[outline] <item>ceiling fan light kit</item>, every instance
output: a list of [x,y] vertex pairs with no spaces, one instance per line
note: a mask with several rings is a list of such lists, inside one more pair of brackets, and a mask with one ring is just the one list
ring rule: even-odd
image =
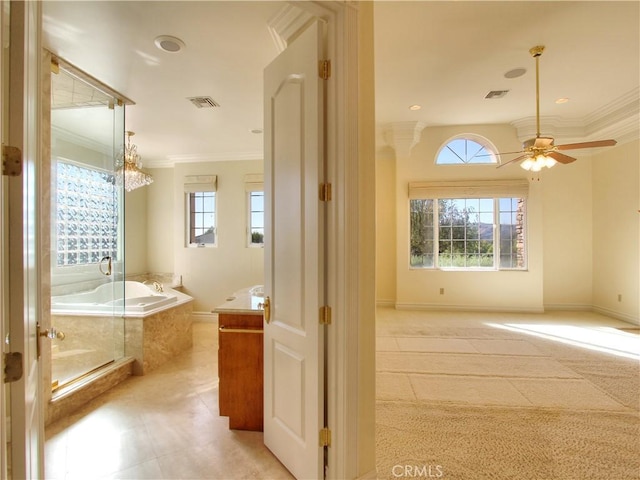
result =
[[505,166],[512,163],[520,161],[520,166],[527,171],[539,172],[544,168],[551,168],[558,163],[569,164],[577,159],[559,152],[562,150],[614,146],[617,142],[611,139],[560,145],[554,145],[554,139],[551,137],[542,137],[540,133],[539,82],[539,59],[545,48],[544,46],[534,46],[529,51],[530,55],[535,58],[536,66],[536,137],[524,142],[522,151],[509,153],[520,153],[523,154],[507,162],[500,164],[497,168]]

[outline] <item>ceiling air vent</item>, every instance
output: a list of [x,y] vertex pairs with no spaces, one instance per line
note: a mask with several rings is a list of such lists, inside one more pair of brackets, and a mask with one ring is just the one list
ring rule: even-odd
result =
[[188,100],[192,103],[198,108],[210,108],[219,107],[221,106],[210,97],[189,97]]
[[495,91],[491,91],[483,98],[488,99],[503,98],[508,92],[510,90],[493,90]]

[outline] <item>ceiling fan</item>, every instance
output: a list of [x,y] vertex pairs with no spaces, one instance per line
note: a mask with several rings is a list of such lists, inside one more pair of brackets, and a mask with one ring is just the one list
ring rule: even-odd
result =
[[550,168],[557,163],[566,164],[573,162],[577,159],[560,152],[566,150],[600,147],[612,146],[616,145],[617,141],[611,139],[567,144],[561,145],[554,145],[554,139],[551,137],[544,137],[540,135],[539,94],[539,59],[544,50],[545,46],[536,46],[529,49],[530,54],[535,58],[536,64],[536,137],[528,140],[523,143],[523,150],[516,152],[508,152],[498,155],[522,153],[523,154],[509,161],[498,166],[499,168],[515,162],[522,161],[521,167],[527,170],[537,172],[544,168]]

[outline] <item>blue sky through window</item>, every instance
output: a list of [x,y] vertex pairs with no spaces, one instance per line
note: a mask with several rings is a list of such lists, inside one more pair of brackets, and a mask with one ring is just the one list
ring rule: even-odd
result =
[[436,160],[436,164],[441,165],[470,164],[491,164],[496,163],[495,157],[491,151],[479,143],[473,140],[465,138],[456,138],[445,145],[439,152]]

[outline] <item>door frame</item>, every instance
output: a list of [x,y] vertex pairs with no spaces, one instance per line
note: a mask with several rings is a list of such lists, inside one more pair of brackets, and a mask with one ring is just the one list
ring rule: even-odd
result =
[[[332,431],[332,444],[329,450],[329,478],[355,478],[375,475],[375,339],[375,278],[371,273],[375,267],[374,209],[373,190],[375,175],[374,149],[375,139],[373,108],[373,7],[370,2],[313,2],[294,2],[299,7],[328,22],[327,46],[333,72],[327,84],[327,178],[333,185],[333,199],[329,204],[327,266],[328,300],[333,309],[333,324],[329,329],[327,350],[329,427]],[[23,2],[33,14],[25,17],[36,19],[35,29],[29,29],[27,38],[40,56],[40,2]],[[26,469],[32,458],[21,440],[19,448],[13,448],[14,474]],[[35,476],[43,471],[42,445],[45,441],[41,417],[38,438],[34,438],[34,458],[40,467]],[[37,104],[38,94],[26,93],[23,101]],[[24,435],[24,423],[12,417],[12,431],[21,426]],[[24,400],[13,402],[24,413],[26,406]],[[32,62],[28,51],[29,44],[24,50],[25,61]],[[36,410],[41,411],[38,397]]]
[[[376,478],[375,465],[375,235],[375,140],[373,42],[373,2],[308,1],[290,3],[304,15],[282,15],[282,23],[277,27],[291,38],[303,27],[305,15],[321,19],[327,23],[326,52],[333,66],[326,87],[326,107],[325,146],[327,181],[332,184],[332,199],[327,205],[326,267],[325,278],[328,305],[332,308],[332,324],[327,328],[326,357],[328,427],[331,431],[331,445],[328,449],[328,479]],[[286,46],[287,37],[281,43]]]
[[11,406],[10,430],[11,434],[11,453],[10,466],[12,478],[44,478],[44,421],[42,407],[42,376],[38,353],[38,338],[36,326],[40,313],[40,261],[42,253],[40,249],[39,203],[40,193],[40,116],[41,2],[11,2],[10,63],[10,102],[9,144],[21,149],[23,162],[21,175],[7,178],[8,220],[9,224],[8,245],[3,245],[16,255],[6,255],[9,285],[3,284],[3,295],[8,304],[5,308],[10,317],[8,323],[11,336],[10,351],[22,353],[23,373],[22,378],[11,385],[9,402]]
[[[1,234],[0,245],[0,340],[3,370],[4,371],[4,354],[8,352],[5,343],[5,327],[8,334],[8,314],[5,308],[5,285],[8,285],[8,276],[6,268],[6,258],[8,251],[4,248],[7,244],[6,235],[8,221],[5,214],[6,193],[5,178],[0,178],[0,230]],[[9,25],[9,21],[6,17],[8,13],[5,8],[11,8],[7,0],[0,0],[0,38],[2,42],[0,49],[0,103],[2,107],[0,114],[0,133],[3,144],[5,139],[5,133],[8,129],[6,123],[8,119],[6,103],[8,99],[5,93],[8,79],[8,60],[6,56],[9,52],[5,48],[4,40],[9,33],[6,29]],[[8,458],[8,439],[7,430],[10,413],[7,409],[7,394],[10,388],[4,384],[4,372],[3,374],[3,382],[0,388],[0,478],[7,478],[9,469]]]

